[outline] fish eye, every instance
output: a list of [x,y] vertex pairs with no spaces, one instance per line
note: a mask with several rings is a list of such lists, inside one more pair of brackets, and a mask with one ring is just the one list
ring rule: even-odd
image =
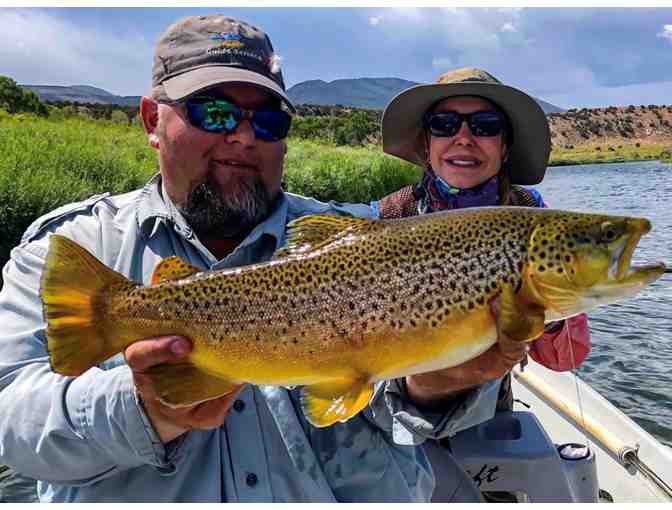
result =
[[602,242],[611,242],[617,239],[621,235],[623,230],[620,226],[609,223],[604,223],[601,227],[600,237]]

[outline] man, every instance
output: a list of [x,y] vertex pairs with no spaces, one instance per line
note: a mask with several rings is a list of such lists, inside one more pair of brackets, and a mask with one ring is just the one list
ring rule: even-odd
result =
[[[96,255],[111,268],[146,284],[159,261],[174,254],[203,269],[217,269],[268,260],[285,241],[285,224],[301,215],[321,213],[372,216],[368,206],[325,204],[280,190],[291,106],[270,40],[259,28],[219,15],[190,17],[173,24],[160,39],[154,60],[152,97],[142,97],[141,114],[150,145],[159,152],[160,173],[143,189],[119,196],[104,195],[64,207],[37,220],[25,234],[3,273],[5,283],[0,298],[0,462],[38,480],[40,501],[423,501],[432,496],[433,476],[425,456],[417,445],[427,438],[442,438],[493,416],[498,381],[467,388],[450,370],[379,384],[368,408],[350,421],[319,430],[306,422],[293,391],[272,387],[240,387],[233,394],[178,411],[159,404],[145,371],[155,364],[176,362],[188,355],[192,345],[187,338],[165,337],[139,341],[117,356],[73,379],[50,371],[38,283],[52,233],[66,235]],[[502,355],[509,368],[522,357],[523,349],[501,337]],[[485,381],[472,373],[469,387]]]

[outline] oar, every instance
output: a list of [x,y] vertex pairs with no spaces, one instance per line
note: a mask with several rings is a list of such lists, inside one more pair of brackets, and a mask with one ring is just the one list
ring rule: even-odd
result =
[[530,370],[522,372],[514,368],[512,372],[513,377],[530,390],[539,396],[582,430],[590,434],[596,442],[616,460],[628,470],[636,469],[662,491],[672,501],[672,487],[639,458],[637,448],[626,444],[608,430],[593,417],[579,409],[577,405],[562,398],[555,389],[539,377],[534,375]]

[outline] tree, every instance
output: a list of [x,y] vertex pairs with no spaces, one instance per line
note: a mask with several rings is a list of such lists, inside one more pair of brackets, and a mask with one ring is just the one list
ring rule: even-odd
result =
[[0,106],[10,113],[28,112],[43,116],[48,116],[48,109],[46,105],[40,101],[39,97],[31,91],[22,88],[11,78],[4,76],[0,76]]

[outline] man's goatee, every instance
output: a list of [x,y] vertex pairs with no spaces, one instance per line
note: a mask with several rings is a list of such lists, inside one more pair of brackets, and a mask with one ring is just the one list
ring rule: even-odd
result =
[[196,186],[189,194],[181,211],[196,234],[203,237],[219,237],[223,238],[236,237],[246,234],[267,217],[270,211],[272,203],[272,198],[262,180],[257,175],[246,179],[242,179],[236,183],[236,190],[224,192],[212,181],[208,180]]

